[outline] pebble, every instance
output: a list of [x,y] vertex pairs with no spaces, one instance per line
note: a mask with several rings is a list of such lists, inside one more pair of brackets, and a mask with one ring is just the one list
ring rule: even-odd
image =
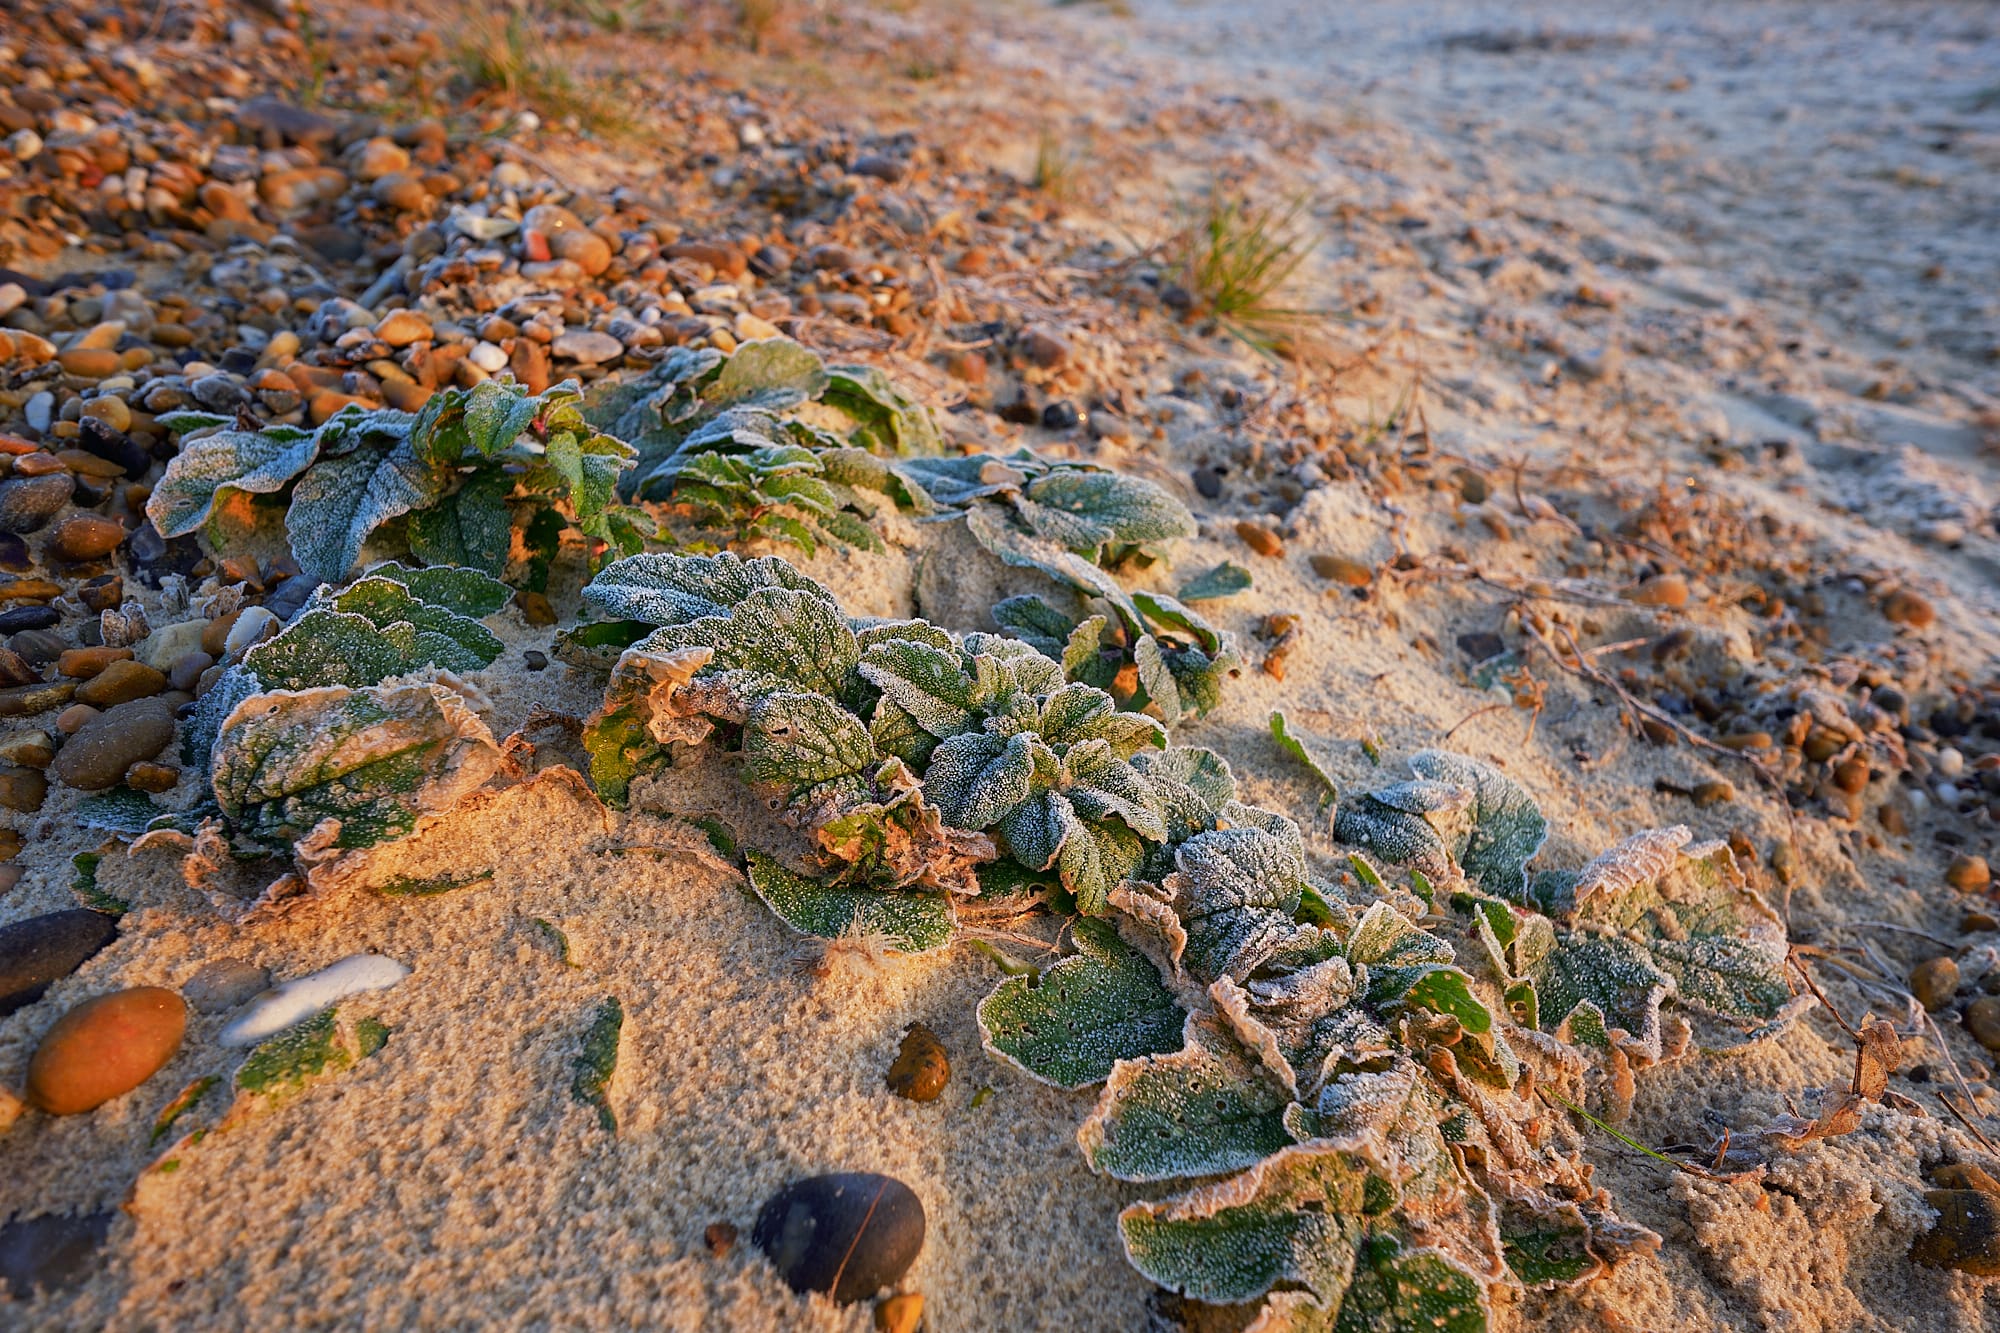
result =
[[898,1095],[913,1101],[928,1102],[936,1100],[949,1081],[951,1070],[948,1054],[935,1032],[920,1021],[907,1026],[897,1054],[886,1075],[887,1086]]
[[67,703],[76,686],[70,681],[55,681],[0,689],[0,716],[32,716]]
[[1242,541],[1259,555],[1271,558],[1278,558],[1283,556],[1283,543],[1276,533],[1262,525],[1246,519],[1235,523],[1235,532]]
[[35,768],[0,767],[0,807],[22,813],[33,813],[40,810],[46,798],[48,783],[45,775]]
[[180,770],[169,765],[151,761],[139,761],[128,768],[124,780],[126,784],[137,790],[155,794],[161,794],[171,790],[179,783]]
[[64,709],[56,718],[55,725],[57,732],[66,736],[72,736],[89,722],[100,715],[100,710],[85,704],[74,704]]
[[1073,353],[1070,344],[1053,330],[1041,325],[1029,325],[1022,330],[1019,342],[1020,349],[1030,362],[1043,369],[1057,369],[1067,363]]
[[82,1280],[94,1269],[99,1251],[117,1214],[106,1210],[81,1217],[45,1214],[0,1225],[0,1280],[14,1298],[25,1300],[37,1289],[50,1292],[62,1290]]
[[0,633],[10,634],[25,630],[35,630],[51,628],[59,622],[60,614],[52,607],[45,605],[33,605],[12,608],[0,614]]
[[1309,563],[1315,573],[1324,579],[1350,587],[1365,587],[1373,580],[1373,570],[1366,563],[1336,554],[1322,553],[1309,556]]
[[1066,431],[1074,429],[1082,420],[1081,414],[1072,402],[1064,398],[1047,403],[1042,410],[1041,423],[1044,428],[1051,431]]
[[107,708],[160,693],[167,685],[167,677],[155,668],[133,660],[116,660],[78,687],[75,697],[80,702],[101,708]]
[[250,647],[278,631],[281,623],[275,613],[263,606],[245,607],[235,618],[224,637],[222,657],[235,659]]
[[551,238],[550,249],[555,259],[574,263],[585,275],[594,277],[603,273],[611,264],[614,253],[609,242],[595,232],[585,229],[562,231]]
[[133,654],[129,648],[104,646],[65,650],[57,660],[58,673],[77,680],[88,680],[100,674],[115,662],[132,659]]
[[59,750],[51,767],[56,776],[67,785],[85,790],[102,790],[117,784],[131,764],[156,757],[175,737],[175,721],[172,703],[156,697],[123,702],[87,721]]
[[1935,622],[1935,611],[1930,602],[1920,594],[1908,589],[1898,589],[1888,595],[1883,604],[1883,616],[1893,623],[1919,629],[1927,627]]
[[246,960],[229,958],[216,960],[203,965],[182,986],[182,995],[193,1008],[204,1014],[216,1014],[233,1008],[269,988],[270,971]]
[[624,349],[617,339],[608,334],[588,329],[570,329],[557,336],[550,347],[556,358],[573,361],[583,365],[595,365],[622,356]]
[[1955,961],[1946,956],[1938,956],[1920,963],[1911,973],[1910,982],[1911,991],[1928,1012],[1936,1013],[1948,1006],[1956,992],[1961,973]]
[[0,927],[0,1016],[8,1015],[40,998],[51,983],[70,974],[117,936],[117,918],[80,907],[22,919]]
[[909,1187],[890,1176],[852,1171],[799,1179],[781,1188],[762,1208],[751,1237],[794,1292],[826,1292],[843,1305],[867,1298],[900,1281],[922,1251],[926,1220],[921,1202]]
[[1945,879],[1952,887],[1962,892],[1972,893],[1985,891],[1991,885],[1991,871],[1985,859],[1977,855],[1962,853],[1955,856],[1945,872]]
[[49,536],[48,551],[63,561],[80,562],[99,560],[109,555],[123,543],[127,534],[123,525],[113,519],[98,514],[73,514],[56,525]]
[[205,671],[215,664],[215,658],[206,652],[194,649],[175,658],[167,675],[169,683],[174,690],[192,691]]
[[420,341],[430,341],[435,334],[430,321],[407,309],[398,309],[390,312],[378,323],[374,331],[377,338],[392,347],[401,348]]
[[1649,578],[1625,590],[1626,599],[1639,605],[1681,608],[1687,605],[1690,593],[1686,580],[1679,575],[1665,574]]
[[69,501],[74,489],[74,479],[65,471],[38,477],[14,477],[0,483],[0,531],[21,534],[33,533],[45,527]]
[[1968,1032],[1983,1046],[1989,1050],[2000,1051],[2000,996],[1983,996],[1968,1003],[1961,1016],[1961,1020]]
[[489,374],[496,374],[508,365],[508,355],[504,350],[490,341],[480,341],[467,355],[466,359]]
[[2000,1275],[2000,1189],[1980,1168],[1954,1164],[1940,1167],[1932,1174],[1936,1188],[1925,1191],[1925,1202],[1940,1215],[1932,1228],[1914,1240],[1909,1255],[1914,1262],[1928,1267],[1946,1268],[1981,1276]]
[[902,1293],[885,1298],[873,1311],[873,1324],[878,1333],[917,1333],[922,1324],[924,1301],[920,1293]]
[[83,1113],[137,1088],[175,1056],[186,1027],[186,1005],[174,991],[149,985],[94,997],[71,1008],[45,1033],[29,1062],[26,1091],[30,1104],[52,1115]]
[[349,956],[321,970],[293,980],[263,993],[217,1038],[221,1045],[232,1047],[251,1046],[310,1017],[350,995],[393,987],[411,973],[410,967],[380,954],[362,953]]

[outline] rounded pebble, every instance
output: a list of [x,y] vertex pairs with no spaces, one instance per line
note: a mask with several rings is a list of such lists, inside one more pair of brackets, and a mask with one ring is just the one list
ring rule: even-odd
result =
[[26,1300],[35,1290],[58,1291],[77,1283],[92,1272],[98,1253],[117,1214],[108,1210],[80,1217],[45,1214],[0,1225],[0,1281],[14,1298]]
[[1947,868],[1945,878],[1948,884],[1962,892],[1982,892],[1991,885],[1991,870],[1982,856],[1961,853],[1954,858]]
[[269,987],[270,971],[246,960],[230,958],[212,961],[203,966],[181,986],[183,998],[201,1014],[215,1014],[234,1008]]
[[1241,520],[1234,525],[1237,536],[1257,554],[1270,558],[1283,556],[1283,544],[1279,536],[1268,528],[1248,520]]
[[32,813],[39,811],[46,797],[47,780],[44,774],[36,769],[5,766],[0,768],[0,807],[23,813]]
[[29,1103],[52,1115],[83,1113],[137,1088],[168,1062],[179,1049],[186,1024],[186,1006],[175,992],[159,987],[139,987],[88,999],[65,1013],[43,1037],[29,1063],[26,1090]]
[[1336,554],[1322,553],[1309,556],[1309,563],[1316,574],[1325,579],[1350,587],[1365,587],[1373,580],[1373,570],[1363,562]]
[[118,935],[116,917],[79,907],[27,918],[0,927],[0,1016],[8,1015],[40,998],[53,982],[69,975]]
[[67,785],[85,790],[101,790],[117,784],[131,764],[156,757],[175,737],[175,718],[172,704],[156,697],[123,702],[86,721],[59,750],[51,767],[56,776]]
[[1910,979],[1911,991],[1928,1012],[1936,1013],[1948,1006],[1959,984],[1960,971],[1955,961],[1950,957],[1940,956],[1926,960],[1913,969]]
[[1974,1000],[1967,1005],[1961,1016],[1961,1021],[1969,1033],[1983,1046],[1989,1050],[2000,1051],[2000,997],[1988,995]]
[[79,686],[74,697],[80,702],[101,708],[107,708],[160,693],[167,686],[167,677],[155,668],[134,660],[116,660]]
[[114,519],[95,514],[73,514],[56,525],[50,535],[48,548],[51,554],[64,561],[79,562],[99,560],[109,555],[123,543],[127,534],[125,528]]
[[916,1102],[931,1102],[941,1094],[949,1080],[951,1070],[948,1054],[936,1033],[923,1023],[910,1023],[900,1044],[899,1052],[886,1074],[886,1085],[898,1095]]
[[858,1172],[818,1175],[785,1185],[761,1208],[752,1238],[794,1292],[824,1292],[843,1304],[865,1299],[900,1280],[922,1251],[926,1220],[921,1202],[906,1184],[886,1175]]
[[2000,1275],[2000,1203],[1990,1178],[1976,1168],[1945,1166],[1934,1172],[1934,1182],[1945,1187],[1925,1191],[1925,1202],[1940,1215],[1932,1228],[1914,1240],[1909,1255],[1914,1262],[1928,1267],[1946,1268],[1981,1276]]
[[75,482],[66,471],[38,477],[14,477],[0,483],[0,531],[19,534],[33,533],[45,527],[71,498]]

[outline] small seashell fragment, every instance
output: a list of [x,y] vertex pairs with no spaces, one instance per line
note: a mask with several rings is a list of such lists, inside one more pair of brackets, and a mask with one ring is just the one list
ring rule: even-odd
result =
[[289,981],[262,994],[218,1037],[222,1046],[248,1047],[296,1024],[351,995],[390,988],[410,974],[411,968],[384,955],[364,953],[347,957],[315,973]]

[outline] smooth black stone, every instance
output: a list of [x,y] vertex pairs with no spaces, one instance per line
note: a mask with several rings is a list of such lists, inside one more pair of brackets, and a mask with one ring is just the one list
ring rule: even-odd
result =
[[317,585],[314,580],[298,575],[287,579],[263,600],[263,606],[283,621],[287,621],[300,610]]
[[33,558],[24,540],[18,535],[11,533],[0,533],[0,569],[14,573],[25,573],[34,568]]
[[1076,406],[1067,400],[1057,400],[1049,403],[1043,408],[1041,418],[1044,428],[1054,431],[1065,431],[1073,429],[1080,423],[1081,417]]
[[858,1172],[821,1175],[791,1182],[762,1207],[751,1238],[795,1292],[828,1292],[840,1303],[858,1302],[899,1281],[918,1257],[924,1242],[925,1218],[920,1200],[905,1184],[886,1175]]
[[53,607],[38,604],[13,607],[0,613],[0,633],[12,634],[19,631],[46,629],[58,623],[61,616]]
[[1484,662],[1505,652],[1506,648],[1504,640],[1498,635],[1489,631],[1482,631],[1458,635],[1457,644],[1470,660],[1476,663]]
[[0,928],[0,1016],[8,1015],[38,999],[54,981],[70,975],[117,935],[117,918],[87,909],[75,908],[28,918]]
[[15,1299],[27,1299],[36,1288],[59,1291],[88,1277],[116,1215],[109,1211],[78,1217],[46,1214],[0,1226],[0,1281]]
[[12,634],[8,640],[8,647],[33,666],[42,666],[57,660],[61,653],[71,646],[61,636],[41,630],[29,630]]
[[1211,499],[1219,498],[1222,493],[1222,478],[1213,468],[1201,467],[1194,470],[1192,474],[1193,483],[1196,489],[1203,497]]
[[91,417],[85,417],[80,424],[79,442],[84,449],[95,456],[123,467],[128,478],[135,479],[142,478],[150,467],[151,457],[149,450],[126,435]]

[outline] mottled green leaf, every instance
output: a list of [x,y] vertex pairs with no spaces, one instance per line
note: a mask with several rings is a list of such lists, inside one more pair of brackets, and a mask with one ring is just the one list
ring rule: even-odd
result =
[[1107,1078],[1116,1063],[1180,1048],[1185,1015],[1147,958],[1125,944],[1109,923],[1080,919],[1073,932],[1078,952],[1042,972],[1038,983],[1027,977],[1011,977],[977,1006],[985,1048],[1035,1078],[1068,1089],[1080,1088]]
[[403,585],[418,599],[461,616],[480,619],[498,612],[513,599],[513,591],[507,584],[475,568],[440,566],[416,569],[392,561],[375,564],[364,571],[364,576],[386,578]]
[[221,808],[241,834],[280,847],[305,837],[325,820],[339,822],[333,847],[362,848],[409,833],[421,814],[445,810],[497,771],[500,753],[490,733],[455,692],[432,684],[358,690],[336,687],[255,695],[238,705],[222,725],[214,750],[212,782]]
[[942,452],[943,442],[927,410],[899,391],[882,371],[873,367],[830,366],[821,402],[840,411],[855,424],[850,437],[853,443],[877,453],[898,456],[934,455]]
[[1527,887],[1526,864],[1537,854],[1547,836],[1548,824],[1524,788],[1494,766],[1447,751],[1425,750],[1411,757],[1410,766],[1421,778],[1448,783],[1472,791],[1469,822],[1451,848],[1454,856],[1464,873],[1487,892],[1514,901],[1522,901]]
[[1331,804],[1338,794],[1338,785],[1327,771],[1319,759],[1308,750],[1303,741],[1292,733],[1289,722],[1282,711],[1273,711],[1270,717],[1270,728],[1273,737],[1283,751],[1302,764],[1324,788],[1321,799],[1323,806]]
[[1248,1167],[1291,1143],[1283,1118],[1291,1099],[1225,1029],[1211,1019],[1191,1018],[1185,1025],[1185,1047],[1173,1053],[1122,1058],[1112,1069],[1095,1109],[1079,1131],[1079,1144],[1093,1169],[1125,1181],[1154,1181],[1212,1175]]
[[454,473],[420,459],[405,440],[386,447],[366,445],[339,457],[322,457],[303,474],[294,490],[286,522],[291,547],[305,575],[323,581],[341,580],[355,564],[370,534],[388,520],[435,503],[443,494]]
[[482,468],[464,480],[457,491],[429,508],[415,510],[408,516],[407,533],[412,554],[427,564],[464,567],[496,576],[504,571],[511,550],[513,526],[507,499],[514,488],[514,478],[500,468]]
[[609,1101],[608,1090],[617,1065],[624,1015],[621,1002],[613,995],[605,999],[596,1007],[572,1067],[571,1096],[577,1101],[595,1109],[600,1125],[608,1133],[616,1133],[617,1121]]
[[584,601],[605,618],[642,621],[661,626],[679,625],[702,618],[723,616],[752,593],[762,588],[784,588],[813,594],[833,605],[831,593],[781,559],[769,556],[746,560],[730,552],[709,556],[686,556],[654,552],[614,561],[599,572],[583,590]]
[[[256,431],[220,430],[199,439],[185,440],[146,501],[146,514],[163,537],[176,537],[195,531],[212,515],[217,500],[231,492],[262,494],[277,492],[313,463],[319,452],[318,433],[274,424]],[[168,429],[190,431],[221,420],[193,414],[170,414],[159,419]]]
[[717,410],[744,405],[775,412],[821,397],[831,381],[819,355],[789,338],[767,338],[741,343],[701,393],[704,409]]
[[954,914],[947,894],[833,886],[792,872],[773,859],[753,850],[747,853],[749,880],[759,896],[785,923],[801,933],[831,940],[850,935],[885,938],[897,952],[919,953],[945,946],[953,936]]

